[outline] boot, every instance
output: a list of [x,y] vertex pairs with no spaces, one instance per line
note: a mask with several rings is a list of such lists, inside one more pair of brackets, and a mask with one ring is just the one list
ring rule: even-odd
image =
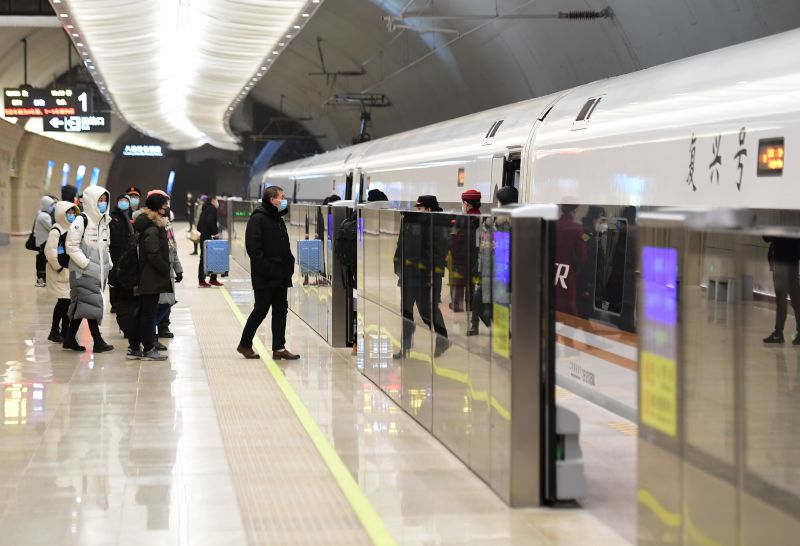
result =
[[51,331],[47,339],[52,342],[57,343],[63,343],[64,339],[57,330],[51,330]]

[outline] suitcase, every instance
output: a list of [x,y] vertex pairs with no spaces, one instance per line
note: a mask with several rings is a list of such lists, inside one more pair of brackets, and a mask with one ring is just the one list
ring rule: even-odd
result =
[[323,241],[316,239],[311,240],[301,240],[297,241],[297,251],[301,274],[308,274],[321,273],[322,269]]
[[206,274],[227,274],[229,271],[229,242],[226,240],[216,240],[213,239],[204,241],[203,269]]

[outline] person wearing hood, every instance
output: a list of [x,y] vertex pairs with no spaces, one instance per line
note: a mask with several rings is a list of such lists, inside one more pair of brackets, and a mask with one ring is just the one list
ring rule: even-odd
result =
[[104,342],[99,329],[99,324],[102,320],[105,306],[104,290],[112,263],[109,252],[110,237],[108,212],[110,195],[106,189],[100,186],[91,186],[82,193],[83,214],[71,224],[65,242],[66,252],[70,259],[69,267],[70,289],[70,305],[69,309],[70,325],[68,333],[63,342],[63,348],[75,351],[85,351],[85,347],[78,344],[76,336],[82,320],[86,318],[94,343],[93,350],[96,354],[113,350],[113,346]]
[[204,245],[205,241],[215,238],[219,234],[218,213],[219,202],[217,197],[213,197],[203,205],[201,213],[197,223],[197,229],[200,234],[200,261],[198,271],[198,279],[200,287],[218,286],[224,286],[217,279],[215,274],[210,275],[210,282],[206,282],[206,274],[203,266],[204,256]]
[[55,204],[55,223],[49,233],[44,248],[44,252],[47,262],[48,276],[49,282],[47,286],[48,294],[56,300],[53,312],[51,330],[47,340],[57,343],[62,343],[67,336],[70,322],[68,313],[70,301],[69,260],[65,247],[66,237],[71,224],[80,213],[79,208],[72,202],[60,201]]
[[35,284],[36,287],[46,287],[46,269],[47,261],[44,252],[44,246],[47,241],[49,232],[52,227],[52,215],[56,201],[51,196],[43,196],[40,201],[40,208],[35,217],[33,232],[36,246],[37,246],[36,265],[36,270],[37,280]]
[[116,207],[111,213],[109,225],[110,233],[110,256],[114,265],[109,276],[109,292],[111,303],[111,312],[115,314],[118,327],[125,337],[129,336],[130,322],[135,314],[136,298],[132,287],[123,287],[119,277],[123,255],[130,249],[136,246],[136,238],[131,219],[131,197],[127,194],[121,194],[116,199]]
[[288,213],[288,202],[283,189],[277,186],[269,186],[264,191],[262,203],[250,216],[245,233],[245,247],[250,260],[251,279],[255,297],[255,304],[244,328],[237,351],[247,359],[255,359],[260,357],[252,348],[253,340],[259,327],[272,307],[272,356],[274,360],[284,359],[289,360],[300,359],[299,355],[290,353],[285,347],[285,333],[288,310],[287,290],[292,284],[295,260],[291,252],[289,236],[283,217]]
[[153,192],[147,197],[144,207],[134,221],[134,229],[138,235],[139,275],[139,308],[138,315],[132,323],[129,339],[129,347],[125,358],[132,360],[162,361],[168,358],[155,348],[156,341],[154,325],[160,293],[172,291],[170,260],[170,249],[166,230],[169,220],[169,198],[162,192]]

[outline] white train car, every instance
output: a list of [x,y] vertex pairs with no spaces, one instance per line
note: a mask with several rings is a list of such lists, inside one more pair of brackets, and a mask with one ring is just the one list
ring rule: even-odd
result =
[[[491,203],[499,186],[518,186],[523,203],[560,203],[583,232],[588,255],[582,266],[572,263],[563,285],[556,285],[559,382],[626,417],[635,419],[637,358],[635,222],[639,210],[650,207],[744,207],[756,209],[762,218],[796,222],[791,212],[800,208],[796,184],[798,163],[792,161],[792,142],[800,142],[800,31],[796,30],[626,75],[596,82],[559,93],[494,109],[271,168],[256,185],[281,184],[296,200],[320,200],[334,191],[344,198],[362,200],[370,188],[382,189],[397,208],[409,208],[419,194],[436,194],[445,209],[458,209],[461,191],[472,188],[482,191],[484,203]],[[722,240],[705,244],[694,282],[706,283],[710,270],[721,276],[730,267],[731,251]],[[771,275],[765,260],[767,245],[752,244],[753,291],[774,298]],[[573,249],[567,249],[558,261],[569,266]]]

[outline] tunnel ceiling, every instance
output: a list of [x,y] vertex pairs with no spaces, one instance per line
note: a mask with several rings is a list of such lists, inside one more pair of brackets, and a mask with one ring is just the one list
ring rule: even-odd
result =
[[[325,0],[320,9],[278,58],[252,92],[251,99],[300,121],[326,150],[350,143],[359,131],[360,109],[354,95],[375,94],[366,98],[391,104],[371,108],[371,136],[377,138],[442,120],[541,95],[792,29],[800,26],[800,2],[794,0],[688,0],[668,2],[661,0],[500,0],[376,0]],[[394,17],[395,30],[390,32],[386,17]],[[254,120],[254,129],[264,120]]]

